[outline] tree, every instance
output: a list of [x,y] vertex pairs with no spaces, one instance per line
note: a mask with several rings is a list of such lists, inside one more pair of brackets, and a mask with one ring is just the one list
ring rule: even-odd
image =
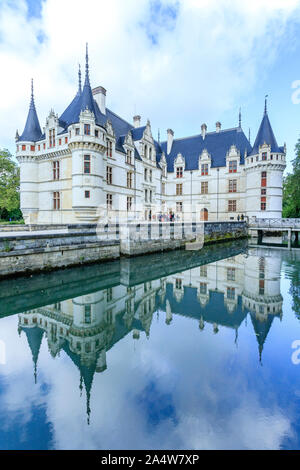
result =
[[292,162],[293,166],[293,172],[289,174],[284,178],[283,183],[283,217],[287,217],[296,218],[300,217],[300,137],[296,143],[295,150],[295,158]]
[[8,150],[2,149],[0,152],[0,218],[5,220],[14,219],[18,219],[22,217],[20,209],[20,197],[19,193],[20,185],[20,173],[18,165],[13,161],[12,156]]

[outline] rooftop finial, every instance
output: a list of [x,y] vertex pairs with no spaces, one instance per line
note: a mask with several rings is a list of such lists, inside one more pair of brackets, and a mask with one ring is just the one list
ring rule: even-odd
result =
[[31,80],[31,103],[29,104],[33,105],[34,103],[34,94],[33,81],[33,77]]
[[160,129],[158,129],[158,142],[160,145]]
[[88,55],[88,43],[86,43],[86,64],[85,75],[86,73],[85,77],[85,81],[86,83],[89,82],[89,69],[88,58],[89,60]]
[[81,94],[81,67],[79,63],[78,77],[79,83],[79,94]]
[[241,128],[241,108],[239,108],[239,128]]
[[267,99],[268,95],[265,95],[265,100],[264,113],[266,116],[267,112]]
[[250,127],[249,129],[249,139],[248,137],[249,143],[251,143],[250,140]]

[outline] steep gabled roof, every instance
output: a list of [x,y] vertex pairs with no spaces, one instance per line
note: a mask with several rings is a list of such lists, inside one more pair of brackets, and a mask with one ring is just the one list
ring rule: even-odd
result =
[[33,82],[32,80],[31,89],[31,98],[29,110],[24,130],[21,136],[19,137],[18,141],[30,141],[35,142],[41,139],[42,133],[39,122],[36,110],[34,101],[33,86]]
[[160,146],[165,153],[167,162],[167,168],[169,172],[174,171],[174,162],[178,154],[181,153],[185,159],[186,164],[185,169],[188,170],[194,170],[198,169],[199,161],[199,157],[205,148],[210,155],[212,160],[211,165],[213,168],[226,166],[226,154],[232,145],[235,145],[240,152],[241,156],[240,164],[244,164],[244,157],[245,149],[248,155],[252,149],[250,144],[243,131],[239,127],[231,129],[208,133],[203,140],[202,135],[198,135],[180,139],[174,139],[170,154],[167,156],[167,142],[162,142]]

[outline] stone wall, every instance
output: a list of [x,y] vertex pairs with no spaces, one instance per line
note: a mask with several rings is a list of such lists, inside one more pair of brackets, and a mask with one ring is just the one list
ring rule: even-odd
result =
[[114,239],[106,240],[98,240],[95,228],[91,231],[82,229],[80,232],[78,228],[70,233],[61,233],[51,234],[41,233],[37,234],[31,233],[26,233],[4,236],[0,236],[0,277],[22,273],[51,269],[118,258],[120,257],[120,246],[118,241]]
[[149,223],[146,222],[142,223],[131,223],[125,226],[120,225],[120,250],[123,255],[131,256],[162,251],[172,250],[184,247],[187,242],[197,240],[201,240],[205,243],[212,243],[214,242],[247,237],[247,226],[245,222],[204,222],[190,223],[176,222],[172,223],[166,222],[153,222]]
[[90,224],[57,226],[56,230],[50,229],[45,230],[46,226],[34,226],[35,230],[30,231],[26,230],[7,233],[0,230],[0,277],[41,270],[51,269],[118,258],[122,255],[131,256],[178,249],[184,247],[187,242],[201,239],[204,243],[214,243],[218,241],[234,239],[248,236],[246,222],[202,222],[198,223],[166,222],[140,222],[126,224],[102,225]]

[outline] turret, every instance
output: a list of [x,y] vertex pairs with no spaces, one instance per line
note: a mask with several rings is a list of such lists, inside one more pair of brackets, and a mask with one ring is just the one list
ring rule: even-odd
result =
[[103,159],[106,149],[106,129],[98,124],[96,117],[99,116],[99,110],[94,99],[89,79],[88,50],[86,47],[85,81],[82,91],[80,84],[78,93],[69,107],[60,118],[69,124],[68,128],[69,134],[69,148],[72,154],[72,207],[76,218],[81,222],[85,222],[98,221],[100,204],[104,205],[103,194],[103,176],[104,170],[103,163]]
[[265,102],[264,113],[251,153],[245,156],[246,186],[246,213],[248,217],[269,218],[281,218],[282,212],[282,178],[286,163],[285,164],[286,148],[278,146],[277,142],[270,123],[267,111],[267,100],[265,97]]
[[16,135],[17,153],[16,151],[17,158],[20,164],[20,206],[24,217],[25,223],[35,223],[37,220],[37,216],[39,207],[38,194],[38,166],[35,155],[35,143],[42,138],[42,134],[34,102],[33,81],[32,79],[31,86],[31,96],[29,110],[24,130],[21,136]]

